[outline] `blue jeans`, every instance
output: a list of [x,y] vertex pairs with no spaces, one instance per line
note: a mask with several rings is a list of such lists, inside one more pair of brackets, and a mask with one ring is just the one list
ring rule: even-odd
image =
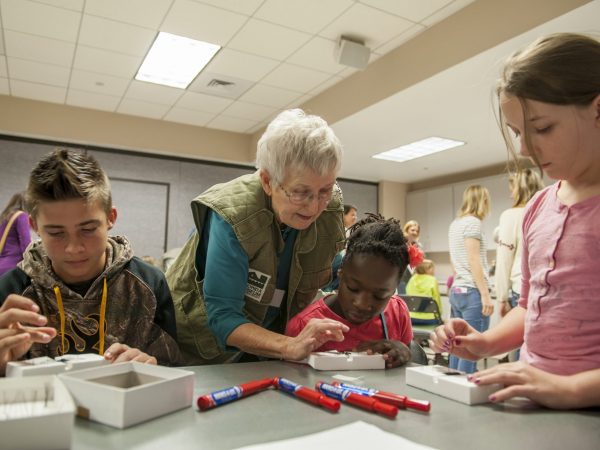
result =
[[[515,292],[511,290],[510,293],[511,296],[509,301],[510,301],[512,308],[514,308],[518,305],[518,301],[520,297],[520,294]],[[515,357],[517,361],[520,359],[520,349],[517,349]]]
[[[457,287],[455,286],[451,288],[449,297],[451,308],[451,318],[463,318],[467,323],[481,333],[489,328],[490,317],[482,315],[482,307],[481,296],[478,289],[469,287]],[[462,371],[468,373],[472,373],[476,371],[476,362],[462,359],[450,354],[449,361],[449,367],[453,369]],[[459,291],[467,291],[462,293]]]

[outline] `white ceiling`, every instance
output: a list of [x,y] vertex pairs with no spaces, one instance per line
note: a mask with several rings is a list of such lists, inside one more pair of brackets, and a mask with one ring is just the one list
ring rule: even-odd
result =
[[[333,55],[337,40],[342,34],[363,40],[372,51],[370,63],[473,0],[426,0],[420,1],[374,0],[0,0],[1,33],[0,38],[0,94],[8,95],[250,134],[261,128],[282,109],[297,106],[353,73],[355,69],[338,64]],[[133,80],[136,72],[159,30],[221,45],[222,49],[186,91]],[[233,92],[205,86],[214,78],[236,81],[238,89]]]
[[[496,121],[493,102],[493,89],[503,62],[509,55],[541,36],[557,32],[579,32],[591,34],[600,39],[600,0],[596,0],[516,37],[446,70],[334,124],[333,129],[344,144],[346,154],[353,156],[344,159],[343,176],[373,181],[384,180],[411,183],[501,164],[507,162],[507,152]],[[465,141],[466,145],[437,154],[402,163],[396,163],[370,158],[373,154],[431,136],[438,136]]]
[[[353,73],[355,69],[337,64],[333,55],[340,34],[362,39],[372,51],[370,63],[469,4],[472,0],[69,0],[0,0],[0,94],[250,134],[260,129],[282,109],[298,106]],[[479,55],[332,125],[345,146],[343,177],[377,181],[382,179],[407,183],[491,165],[505,160],[505,153],[493,117],[490,91],[501,59],[538,35],[553,31],[598,31],[600,0],[591,3],[526,34]],[[135,73],[159,30],[220,44],[223,48],[186,91],[133,80]],[[370,159],[372,154],[433,135],[465,140],[467,145],[448,152],[401,164]],[[233,92],[212,90],[205,85],[213,78],[236,81],[238,90]]]

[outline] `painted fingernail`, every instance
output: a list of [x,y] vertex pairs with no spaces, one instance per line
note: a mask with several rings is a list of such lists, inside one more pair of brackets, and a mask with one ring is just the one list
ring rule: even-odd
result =
[[479,379],[481,378],[477,378],[473,381],[475,384],[479,384],[481,380]]
[[497,398],[496,395],[492,395],[489,397],[489,401],[492,402],[496,402]]
[[455,340],[455,344],[457,345],[461,345],[462,340],[460,338],[456,338]]
[[444,342],[445,346],[449,346],[450,345],[450,341],[448,340],[447,340]]
[[473,381],[474,377],[473,375],[468,375],[467,378],[468,381]]

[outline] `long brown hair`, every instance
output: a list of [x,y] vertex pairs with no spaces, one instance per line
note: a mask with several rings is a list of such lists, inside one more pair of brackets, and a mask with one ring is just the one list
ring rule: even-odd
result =
[[4,223],[4,222],[9,220],[13,213],[17,211],[26,211],[25,192],[18,192],[13,195],[0,215],[0,223]]
[[[500,101],[501,95],[516,97],[521,104],[524,119],[528,117],[527,100],[531,100],[558,105],[582,107],[588,106],[600,93],[600,42],[596,39],[584,35],[571,33],[557,33],[539,39],[523,50],[512,55],[505,64],[501,77],[496,88],[498,104],[498,115],[502,132],[508,150],[518,168],[518,157],[513,145],[502,111]],[[532,144],[529,127],[525,126],[523,131],[525,143],[533,160],[541,171],[541,167]]]

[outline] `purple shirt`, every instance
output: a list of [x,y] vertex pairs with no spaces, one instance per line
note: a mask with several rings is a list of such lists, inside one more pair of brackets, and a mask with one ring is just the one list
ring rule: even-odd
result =
[[555,183],[536,194],[526,207],[523,224],[522,287],[519,305],[526,308],[524,342],[521,355],[522,360],[550,373],[565,375],[600,368],[600,225],[600,195],[568,207],[561,203],[557,196],[560,183]]
[[[21,213],[13,223],[9,232],[3,249],[0,255],[0,275],[16,267],[17,263],[23,259],[23,253],[31,241],[30,227],[27,213]],[[4,232],[8,221],[4,221],[0,226],[0,239]]]

